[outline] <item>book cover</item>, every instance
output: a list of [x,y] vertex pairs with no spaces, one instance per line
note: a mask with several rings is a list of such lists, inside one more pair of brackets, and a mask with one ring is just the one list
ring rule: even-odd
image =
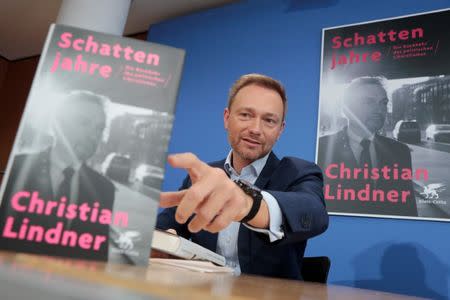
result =
[[0,192],[0,248],[14,251],[102,261],[146,265],[150,251],[153,230],[157,214],[167,148],[173,122],[175,105],[184,59],[184,51],[162,45],[60,25],[52,25],[44,47],[3,180]]
[[316,159],[324,174],[324,193],[328,211],[333,214],[450,221],[450,180],[447,175],[450,165],[450,44],[447,31],[450,21],[450,9],[323,29],[320,93]]

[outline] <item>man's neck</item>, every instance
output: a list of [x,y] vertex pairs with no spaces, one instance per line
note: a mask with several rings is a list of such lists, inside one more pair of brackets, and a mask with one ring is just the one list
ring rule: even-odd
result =
[[360,138],[361,139],[371,139],[374,135],[374,133],[370,131],[366,128],[358,125],[353,124],[349,124],[348,129],[347,129],[349,133]]
[[237,173],[240,174],[243,168],[244,168],[252,163],[254,161],[242,159],[239,155],[236,155],[234,151],[233,151],[231,155],[231,162],[232,166]]
[[52,150],[51,149],[52,162],[58,165],[63,168],[68,166],[77,167],[82,164],[79,160],[75,158],[72,152],[67,149],[67,148],[60,144],[56,144]]
[[[266,155],[255,160],[242,160],[242,158],[237,155],[233,155],[235,151],[231,151],[227,157],[226,161],[230,164],[234,171],[235,172],[239,175],[244,171],[247,167],[252,166],[257,175],[255,176],[259,176],[260,173],[266,164],[267,161],[270,155],[270,152],[266,154]],[[237,167],[236,167],[235,163],[238,163]],[[241,158],[241,161],[239,161],[239,158]]]

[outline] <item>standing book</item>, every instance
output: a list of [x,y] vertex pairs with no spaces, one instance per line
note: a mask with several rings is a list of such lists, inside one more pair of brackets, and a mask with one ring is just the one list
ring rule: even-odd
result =
[[47,38],[14,144],[0,192],[0,248],[14,251],[93,260],[144,265],[148,263],[153,230],[157,214],[167,148],[173,121],[173,116],[184,59],[184,51],[166,46],[60,25],[52,25]]

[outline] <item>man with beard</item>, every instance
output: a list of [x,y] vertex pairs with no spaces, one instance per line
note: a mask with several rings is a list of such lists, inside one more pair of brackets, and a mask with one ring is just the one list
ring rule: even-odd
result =
[[307,240],[325,231],[328,225],[328,218],[323,198],[323,181],[320,169],[313,163],[292,157],[277,158],[272,149],[285,127],[286,97],[283,86],[277,81],[264,75],[256,74],[247,74],[238,79],[230,90],[228,105],[224,112],[224,126],[227,131],[231,150],[226,159],[208,164],[201,161],[192,153],[178,154],[169,156],[168,161],[173,167],[186,169],[189,173],[178,192],[161,193],[161,206],[167,208],[158,216],[157,229],[173,229],[180,235],[224,256],[228,266],[234,268],[236,274],[245,273],[286,278],[301,279],[300,270]]
[[[16,239],[0,238],[0,242],[3,248],[19,251],[24,248],[28,252],[59,256],[106,261],[108,257],[108,247],[109,225],[80,219],[80,214],[73,218],[58,217],[54,209],[52,214],[41,214],[26,212],[17,212],[12,208],[10,199],[19,191],[25,191],[30,193],[37,191],[41,200],[46,201],[64,202],[66,207],[74,204],[78,206],[84,203],[91,208],[106,209],[112,211],[115,192],[114,185],[106,178],[88,166],[86,162],[96,151],[106,125],[105,102],[110,101],[105,97],[86,91],[77,90],[71,92],[57,103],[52,121],[53,145],[44,151],[34,153],[20,154],[16,156],[8,176],[8,183],[3,194],[2,205],[0,213],[0,228],[4,228],[6,216],[13,216],[17,219],[23,220],[28,219],[30,225],[38,225],[47,230],[56,226],[58,222],[63,222],[63,229],[74,231],[79,235],[85,233],[106,237],[98,250],[87,251],[81,247],[64,246],[55,244],[35,243],[25,240]],[[18,232],[18,226],[14,223],[14,232]]]
[[[353,80],[345,90],[342,106],[343,112],[348,121],[348,126],[334,134],[320,137],[318,148],[318,164],[325,173],[325,197],[329,211],[359,214],[417,216],[417,210],[412,183],[411,179],[394,178],[393,173],[385,174],[379,170],[411,170],[411,155],[408,146],[402,143],[378,134],[384,124],[387,113],[387,105],[389,101],[383,83],[383,79],[379,77],[361,77]],[[371,196],[357,199],[337,199],[338,189],[354,191],[368,190]],[[398,199],[385,197],[383,201],[376,199],[370,191],[377,189],[383,191],[386,196],[391,191],[405,196]],[[362,171],[354,178],[356,169],[368,170],[369,178],[364,178]],[[338,173],[344,169],[350,170],[352,175],[348,177]],[[377,169],[378,176],[372,176]],[[333,167],[333,175],[330,179]]]

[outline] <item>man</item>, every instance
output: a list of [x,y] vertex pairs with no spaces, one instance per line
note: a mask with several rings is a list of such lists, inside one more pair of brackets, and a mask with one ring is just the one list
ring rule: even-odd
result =
[[[106,237],[97,250],[86,250],[78,245],[74,247],[59,245],[52,245],[42,242],[30,242],[19,239],[0,238],[1,247],[13,250],[26,249],[27,252],[96,260],[108,260],[108,248],[109,226],[107,225],[80,219],[80,211],[76,211],[76,218],[70,218],[56,216],[56,210],[47,215],[27,212],[17,212],[11,205],[11,199],[18,191],[25,191],[31,193],[36,190],[43,202],[52,201],[64,203],[67,208],[70,204],[80,205],[84,203],[91,208],[88,213],[95,207],[112,211],[115,191],[114,186],[109,180],[88,166],[86,162],[96,151],[106,125],[106,117],[104,109],[106,98],[87,91],[73,91],[57,103],[53,119],[52,129],[53,133],[53,146],[42,152],[27,154],[20,154],[15,157],[13,165],[9,173],[8,182],[3,195],[0,217],[0,228],[5,229],[5,221],[8,216],[15,216],[17,220],[14,224],[13,231],[18,232],[22,220],[29,219],[28,225],[41,225],[47,230],[56,226],[58,222],[63,222],[63,229],[74,231],[79,235],[84,233]],[[21,200],[21,205],[30,205],[31,201]]]
[[289,156],[279,160],[271,150],[285,128],[286,98],[283,86],[277,81],[267,76],[256,74],[247,74],[237,80],[230,91],[228,106],[224,112],[224,126],[228,133],[228,139],[232,149],[226,159],[208,165],[189,153],[169,156],[168,162],[174,167],[187,169],[189,175],[184,181],[180,191],[161,193],[161,206],[167,208],[158,216],[157,227],[161,229],[174,229],[180,235],[224,256],[228,266],[234,268],[236,273],[245,273],[286,278],[301,279],[300,269],[306,245],[308,239],[325,231],[328,225],[328,217],[323,199],[323,185],[321,171],[315,164]]
[[[411,170],[411,158],[410,149],[404,144],[376,133],[383,127],[387,112],[388,97],[383,84],[383,79],[378,77],[361,77],[353,80],[345,90],[342,106],[344,114],[348,120],[348,126],[334,134],[320,137],[318,148],[318,164],[324,172],[325,178],[325,197],[328,209],[335,212],[377,215],[393,215],[418,216],[412,183],[410,179],[395,178],[393,170]],[[364,190],[368,193],[360,193],[358,199],[345,198],[343,190],[358,192]],[[367,170],[369,174],[378,173],[379,176],[369,176],[365,179],[362,171],[355,176],[354,170]],[[373,190],[381,191],[378,196],[373,195]],[[347,171],[351,173],[350,177],[341,175]],[[339,188],[341,192],[341,199],[338,200]]]

